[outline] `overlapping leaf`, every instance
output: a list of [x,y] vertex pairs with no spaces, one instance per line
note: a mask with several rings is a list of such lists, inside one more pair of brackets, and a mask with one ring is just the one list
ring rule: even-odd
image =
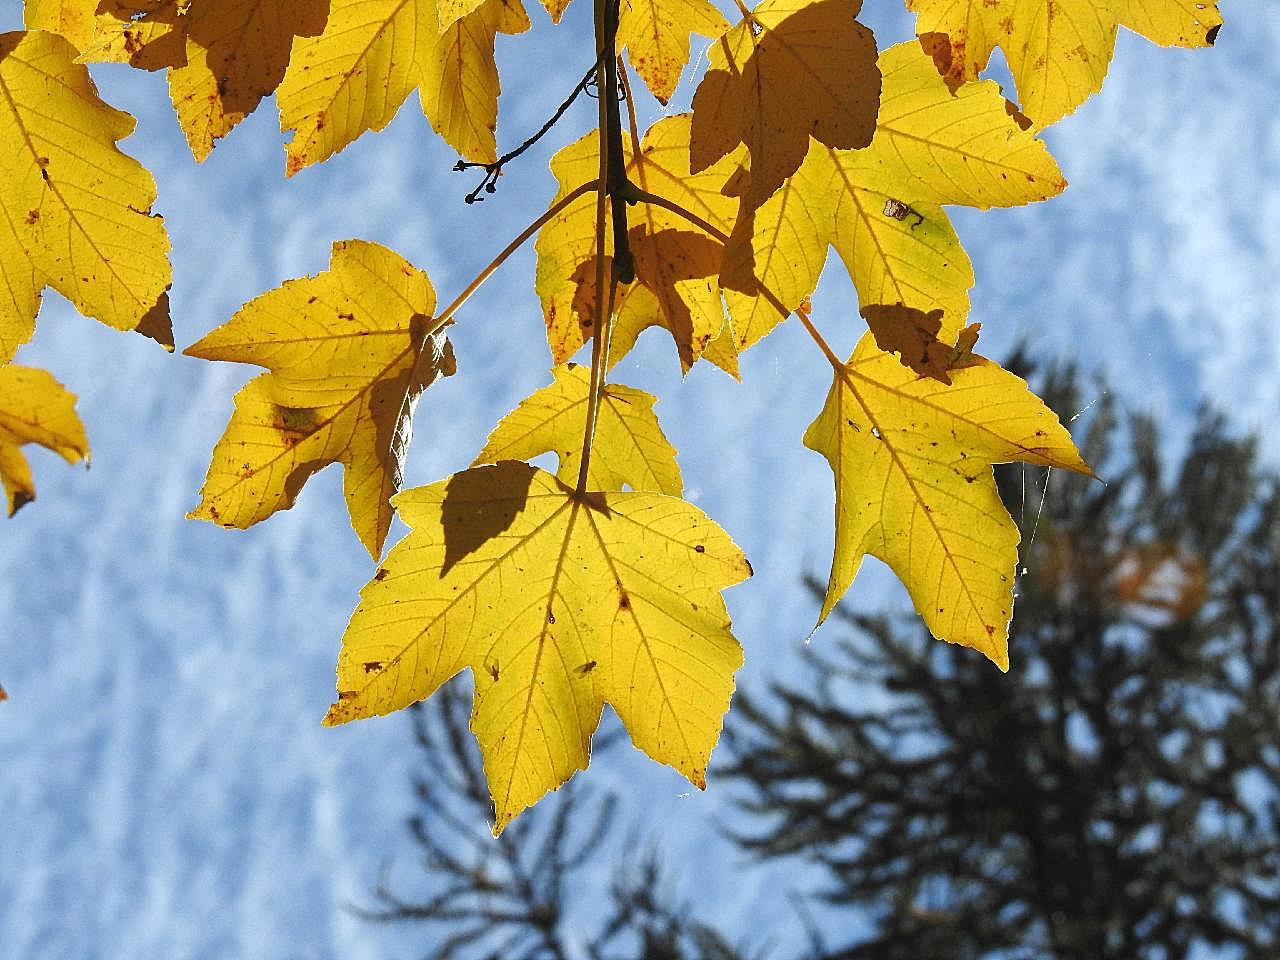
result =
[[709,68],[694,96],[691,158],[693,171],[701,171],[745,144],[750,156],[750,173],[738,186],[746,211],[757,208],[801,165],[812,138],[832,148],[866,147],[874,134],[880,90],[875,41],[870,31],[855,20],[862,0],[763,0],[743,22],[710,48]]
[[[867,149],[842,152],[814,143],[801,168],[752,217],[738,222],[723,274],[726,285],[750,293],[757,278],[791,311],[814,290],[830,244],[840,254],[865,306],[900,304],[924,314],[942,310],[940,338],[950,345],[968,313],[968,290],[975,281],[969,260],[939,203],[981,207],[1010,206],[1047,198],[1065,189],[1065,180],[1043,143],[1021,128],[994,82],[969,84],[952,93],[916,43],[892,46],[879,57],[884,83],[875,137]],[[727,298],[741,350],[771,331],[783,315],[765,298],[729,292]]]
[[[600,398],[592,455],[588,470],[588,490],[638,490],[681,496],[683,487],[674,449],[662,432],[653,410],[655,396],[620,384],[607,384]],[[525,399],[495,427],[474,465],[510,460],[527,460],[552,451],[559,457],[558,479],[570,486],[577,483],[590,394],[590,369],[571,364],[553,368],[554,382]]]
[[907,0],[908,8],[918,13],[916,31],[936,57],[940,71],[954,84],[978,78],[997,46],[1003,50],[1015,79],[1023,112],[1041,126],[1053,123],[1074,110],[1101,87],[1114,51],[1118,26],[1124,25],[1162,46],[1201,47],[1212,45],[1223,20],[1215,0],[1000,0]]
[[472,668],[476,689],[472,720],[496,808],[495,834],[526,807],[588,765],[590,740],[606,701],[614,707],[639,750],[679,771],[701,789],[742,657],[720,591],[750,576],[748,561],[723,531],[692,505],[675,498],[639,492],[580,495],[550,475],[525,464],[507,461],[398,495],[395,505],[412,532],[396,545],[366,588],[345,634],[338,665],[338,698],[324,722],[334,724],[396,710],[426,697],[464,668]]
[[690,57],[690,33],[710,38],[720,37],[730,29],[730,24],[709,0],[624,0],[619,7],[618,45],[626,48],[629,60],[654,96],[665,105],[675,92],[682,72]]
[[344,490],[353,527],[372,556],[380,556],[392,515],[389,499],[398,489],[416,398],[439,376],[453,374],[455,361],[444,334],[430,331],[436,297],[427,276],[384,247],[363,241],[335,242],[328,272],[288,282],[248,303],[234,317],[185,352],[206,359],[254,363],[272,370],[250,382],[236,396],[234,413],[214,452],[199,505],[189,516],[244,529],[291,505],[305,482],[314,472],[335,461],[344,464]]
[[275,91],[285,75],[295,37],[314,36],[324,29],[330,0],[81,0],[80,6],[97,12],[92,41],[84,50],[85,60],[129,63],[145,70],[167,69],[171,99],[190,148],[197,160],[204,160],[219,141]]
[[[715,281],[723,259],[720,245],[677,214],[643,202],[629,209],[629,240],[636,262],[637,281],[619,288],[615,303],[616,316],[610,360],[615,364],[648,326],[664,326],[674,337],[684,371],[703,354],[736,377],[737,369],[733,338]],[[595,194],[581,196],[546,224],[535,243],[538,255],[536,289],[542,301],[551,354],[557,364],[566,361],[592,334],[595,312]],[[677,115],[656,122],[645,135],[638,152],[625,148],[627,176],[640,188],[671,199],[726,234],[731,228],[737,203],[721,192],[742,151],[695,175],[689,171],[689,116]],[[597,175],[599,137],[593,132],[559,151],[550,164],[560,186],[554,203]],[[612,255],[612,230],[605,228],[605,256]]]
[[282,130],[295,132],[287,148],[287,172],[292,173],[338,152],[368,130],[383,130],[415,87],[419,90],[422,107],[437,132],[469,161],[492,162],[496,159],[497,98],[501,89],[494,57],[495,35],[521,33],[530,25],[521,0],[485,0],[446,26],[437,16],[435,0],[333,0],[327,24],[321,36],[299,39],[278,95]]
[[1090,473],[1058,418],[1015,376],[981,357],[969,357],[964,367],[952,371],[952,386],[916,376],[891,355],[878,349],[868,333],[836,376],[823,410],[805,434],[805,444],[825,456],[834,471],[836,494],[836,548],[820,619],[824,619],[850,585],[866,553],[886,562],[904,583],[927,626],[936,637],[980,650],[1003,670],[1008,668],[1007,629],[1012,610],[1018,531],[998,495],[991,464],[1016,460]]
[[4,488],[9,517],[36,498],[33,474],[21,447],[30,444],[42,446],[58,454],[71,465],[88,459],[89,449],[83,425],[75,410],[75,397],[45,371],[14,364],[0,365],[0,482]]
[[157,192],[149,172],[115,146],[133,131],[133,118],[106,105],[99,97],[86,69],[74,62],[75,51],[66,39],[46,32],[0,33],[0,363],[7,361],[32,334],[43,288],[48,285],[69,299],[84,314],[120,330],[140,329],[172,349],[167,293],[172,275],[167,257],[169,243],[161,217],[149,214]]

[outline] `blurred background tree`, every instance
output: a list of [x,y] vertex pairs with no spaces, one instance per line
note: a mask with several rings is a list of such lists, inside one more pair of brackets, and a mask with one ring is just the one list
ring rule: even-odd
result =
[[[1078,440],[1103,482],[1012,467],[998,471],[1005,501],[1021,512],[1023,566],[1010,644],[1013,669],[1003,676],[974,652],[936,642],[910,617],[860,615],[847,610],[804,651],[804,679],[737,696],[721,750],[720,789],[732,780],[733,810],[724,817],[737,843],[762,862],[791,862],[822,877],[822,916],[844,910],[874,932],[851,943],[813,923],[808,945],[774,945],[769,956],[854,960],[1169,960],[1209,956],[1273,960],[1280,947],[1280,479],[1258,463],[1253,441],[1232,438],[1221,415],[1204,411],[1181,459],[1173,463],[1154,420],[1120,417],[1102,388]],[[432,957],[502,960],[664,958],[727,960],[746,955],[682,905],[667,902],[656,853],[617,877],[596,927],[583,931],[574,898],[603,895],[571,881],[613,826],[611,799],[575,789],[521,818],[497,843],[474,827],[488,800],[466,724],[466,697],[454,690],[421,709],[417,728],[424,755],[420,814],[410,822],[435,894],[412,903],[381,887],[377,917],[428,923]],[[1060,413],[1080,410],[1079,381],[1070,370],[1043,377],[1038,390]]]
[[[408,822],[426,880],[427,895],[414,899],[397,892],[386,879],[375,890],[376,907],[361,912],[372,920],[422,923],[427,946],[421,955],[430,960],[749,960],[711,927],[697,920],[687,905],[668,901],[657,848],[617,866],[611,883],[599,884],[591,868],[599,863],[591,856],[602,849],[617,851],[616,797],[572,781],[553,798],[523,813],[495,840],[484,825],[493,821],[492,805],[475,743],[468,729],[472,691],[456,680],[413,709],[415,737],[422,754],[422,771],[414,783],[419,810]],[[619,739],[621,729],[596,735],[592,752],[598,755]]]

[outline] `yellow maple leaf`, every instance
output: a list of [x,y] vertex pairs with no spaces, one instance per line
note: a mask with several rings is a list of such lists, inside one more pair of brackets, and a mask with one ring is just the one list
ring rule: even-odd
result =
[[[653,410],[655,396],[620,384],[606,384],[601,397],[588,475],[588,490],[638,490],[680,496],[683,488],[674,450],[662,431]],[[578,478],[590,391],[590,369],[572,364],[553,368],[554,382],[525,399],[495,427],[472,466],[504,460],[527,460],[552,451],[559,457],[557,477],[572,486]]]
[[579,496],[551,475],[523,463],[507,462],[473,469],[397,496],[395,506],[412,531],[390,553],[367,587],[345,633],[338,663],[338,698],[324,721],[329,725],[391,712],[431,695],[441,684],[469,666],[477,686],[472,720],[496,810],[495,835],[519,812],[588,764],[590,741],[605,702],[612,704],[639,749],[704,788],[706,764],[716,742],[742,658],[720,591],[750,576],[750,564],[725,533],[695,507],[680,499],[642,492],[611,492]]
[[981,357],[971,356],[972,364],[952,371],[952,386],[915,376],[891,355],[878,349],[868,333],[836,376],[822,412],[805,433],[804,444],[826,457],[834,473],[836,493],[836,541],[832,568],[819,622],[823,621],[851,583],[866,553],[885,561],[906,586],[927,627],[936,638],[976,648],[1003,670],[1008,668],[1007,632],[1012,610],[1018,531],[997,493],[991,464],[1017,460],[1091,474],[1056,415],[1028,390],[1024,381]]
[[1216,0],[1032,0],[907,0],[907,7],[918,14],[916,29],[924,44],[933,52],[945,77],[957,83],[978,78],[997,46],[1004,51],[1021,99],[1021,110],[1043,127],[1073,112],[1085,99],[1100,90],[1113,54],[1118,27],[1122,24],[1163,46],[1203,47],[1212,45],[1222,21]]
[[[653,95],[665,105],[674,93],[690,55],[690,34],[696,34],[709,38],[718,38],[730,29],[730,24],[710,0],[623,0],[618,4],[616,41],[619,52],[625,47],[629,60]],[[554,23],[559,21],[570,0],[542,0]],[[440,0],[442,22],[447,6],[450,15],[473,4],[476,0]]]
[[[618,288],[610,363],[617,364],[647,327],[662,326],[672,333],[685,372],[703,354],[736,377],[736,354],[717,287],[706,296],[707,283],[689,283],[699,278],[714,280],[722,266],[719,244],[692,228],[684,218],[652,204],[636,204],[629,211],[629,241],[636,260],[636,282]],[[595,194],[587,194],[563,209],[543,227],[535,244],[538,256],[535,287],[542,302],[549,344],[555,363],[565,363],[591,336],[595,313]],[[669,198],[724,232],[731,230],[738,203],[721,191],[742,151],[695,175],[689,169],[690,117],[682,114],[661,119],[645,133],[638,152],[623,142],[627,176],[640,188]],[[550,165],[560,185],[554,203],[597,175],[599,134],[592,132],[555,154]],[[612,255],[612,232],[606,224],[605,257]]]
[[730,24],[709,0],[628,0],[620,4],[617,40],[619,48],[626,47],[629,60],[654,96],[665,105],[674,93],[690,55],[690,33],[714,39],[730,30]]
[[531,26],[520,0],[487,0],[442,29],[437,17],[435,0],[333,0],[326,29],[320,36],[298,40],[289,69],[278,92],[282,130],[295,132],[287,148],[287,171],[290,175],[343,149],[366,131],[384,129],[411,91],[418,87],[423,110],[438,133],[469,161],[485,163],[496,161],[495,132],[500,85],[493,52],[497,33],[517,34]]
[[861,0],[763,0],[745,20],[710,48],[708,70],[694,95],[691,152],[692,170],[700,172],[744,143],[750,155],[750,173],[739,188],[746,210],[757,208],[801,165],[812,138],[827,146],[846,149],[867,146],[874,132],[880,93],[880,79],[873,33],[854,19],[861,8]]
[[89,449],[83,425],[75,410],[76,398],[46,371],[12,364],[0,366],[0,479],[5,491],[9,516],[35,499],[36,493],[31,469],[21,449],[26,444],[37,444],[55,452],[72,464],[88,459]]
[[314,36],[324,28],[330,0],[81,0],[97,12],[92,43],[82,51],[85,61],[124,62],[145,70],[168,69],[170,94],[181,127],[196,160],[205,160],[216,143],[276,90],[285,75],[295,37]]
[[65,38],[46,32],[0,34],[0,233],[0,363],[8,361],[33,332],[42,289],[48,285],[70,300],[84,314],[120,330],[142,329],[171,348],[167,293],[171,280],[168,239],[161,217],[148,213],[156,195],[155,183],[146,169],[115,146],[133,131],[134,119],[102,102],[86,68],[74,62],[75,50]]
[[24,8],[24,23],[27,30],[40,30],[59,34],[71,42],[80,51],[89,46],[93,40],[98,0],[26,0]]
[[414,405],[420,393],[439,377],[454,373],[453,352],[443,333],[429,332],[436,295],[427,277],[392,251],[373,243],[354,240],[334,243],[329,271],[288,282],[248,303],[227,322],[184,352],[205,359],[254,363],[272,370],[250,382],[236,396],[233,416],[215,448],[199,505],[188,516],[244,529],[291,505],[311,474],[333,462],[344,463],[344,491],[353,527],[372,556],[380,556],[392,515],[389,498],[398,490]]
[[879,60],[884,82],[875,136],[867,149],[843,151],[815,144],[797,172],[754,215],[737,222],[722,280],[733,289],[726,293],[740,350],[754,344],[783,319],[775,305],[750,293],[756,277],[791,311],[814,290],[830,245],[840,254],[864,305],[903,304],[925,313],[942,310],[940,339],[952,344],[969,311],[968,291],[974,281],[971,263],[940,203],[983,207],[1020,205],[1052,196],[1064,189],[1067,183],[1042,141],[1020,127],[994,81],[969,84],[952,93],[917,43],[906,43],[885,50]]

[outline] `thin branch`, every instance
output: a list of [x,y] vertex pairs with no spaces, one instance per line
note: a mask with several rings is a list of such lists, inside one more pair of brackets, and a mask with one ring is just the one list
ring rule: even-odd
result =
[[[605,114],[604,147],[609,156],[609,176],[607,181],[611,207],[614,245],[611,272],[615,283],[630,284],[635,278],[634,260],[630,249],[627,207],[629,200],[630,185],[627,176],[621,124],[618,70],[619,58],[615,55],[605,61],[605,89],[601,101],[609,105]],[[607,32],[606,40],[611,50],[616,46],[616,34],[618,26],[618,0],[606,0],[607,6],[606,26]]]
[[517,147],[498,158],[495,162],[489,163],[458,160],[453,169],[458,172],[479,168],[485,171],[484,179],[463,199],[470,204],[484,200],[483,193],[496,193],[496,185],[505,165],[521,156],[550,131],[575,101],[595,80],[599,66],[605,54],[605,49],[601,48],[595,61],[552,115],[541,128]]

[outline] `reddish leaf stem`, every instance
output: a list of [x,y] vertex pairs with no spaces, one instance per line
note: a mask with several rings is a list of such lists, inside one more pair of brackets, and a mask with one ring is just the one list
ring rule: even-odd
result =
[[463,290],[436,318],[425,334],[429,336],[444,328],[454,315],[497,269],[533,235],[571,203],[589,191],[597,189],[601,181],[593,180],[582,184],[567,194],[531,223],[506,246]]
[[604,250],[607,206],[610,199],[612,180],[617,175],[611,168],[611,150],[605,148],[606,131],[610,128],[610,111],[617,113],[616,97],[610,97],[607,92],[617,84],[610,84],[608,64],[616,63],[616,50],[603,49],[603,44],[615,36],[616,28],[609,30],[610,0],[594,0],[596,47],[602,50],[597,72],[599,138],[600,142],[598,176],[596,183],[595,296],[590,385],[580,468],[576,489],[579,495],[585,493],[601,395],[603,391],[612,326],[612,312],[617,271],[611,268],[607,270]]

